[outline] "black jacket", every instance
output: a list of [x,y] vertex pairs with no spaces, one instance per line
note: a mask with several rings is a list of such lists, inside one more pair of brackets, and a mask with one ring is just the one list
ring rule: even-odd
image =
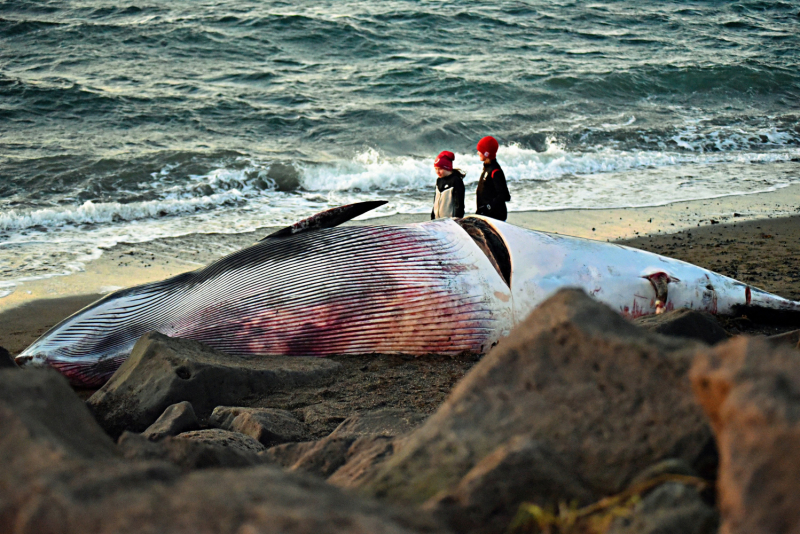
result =
[[[448,189],[452,189],[451,196],[453,209],[451,214],[440,214],[440,216],[445,217],[449,216],[459,218],[464,217],[465,207],[465,187],[463,182],[464,174],[457,170],[453,170],[451,174],[442,178],[437,178],[436,189],[441,193]],[[436,218],[434,210],[431,210],[431,220]],[[436,201],[436,192],[433,200]]]
[[504,173],[495,159],[488,163],[484,163],[483,171],[479,179],[476,193],[477,207],[476,214],[483,215],[505,221],[507,217],[507,211],[505,203],[511,200]]

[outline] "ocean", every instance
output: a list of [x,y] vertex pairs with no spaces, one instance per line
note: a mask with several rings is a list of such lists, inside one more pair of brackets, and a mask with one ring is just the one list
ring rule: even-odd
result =
[[501,143],[498,159],[507,175],[512,196],[509,211],[648,206],[671,202],[777,190],[800,180],[800,3],[773,1],[589,2],[573,1],[404,1],[258,2],[239,0],[108,1],[100,0],[13,0],[0,3],[0,296],[11,293],[19,281],[75,272],[110,245],[201,232],[233,233],[290,223],[328,207],[370,199],[387,199],[389,203],[369,216],[430,212],[433,196],[433,157],[443,149],[456,152],[455,166],[466,171],[467,206],[474,211],[474,190],[481,170],[474,146],[483,135],[494,135]]

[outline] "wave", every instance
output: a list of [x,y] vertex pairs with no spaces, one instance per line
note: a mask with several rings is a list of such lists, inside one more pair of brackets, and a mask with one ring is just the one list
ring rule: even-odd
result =
[[[87,201],[79,205],[33,209],[11,209],[0,214],[0,231],[10,232],[33,228],[51,228],[97,224],[109,224],[188,215],[225,208],[267,209],[283,201],[299,205],[311,198],[314,205],[361,200],[377,195],[426,195],[435,180],[431,157],[394,157],[382,155],[377,149],[369,148],[350,159],[327,164],[296,163],[291,165],[250,161],[242,168],[222,168],[176,181],[170,177],[179,165],[166,165],[158,172],[152,173],[152,181],[148,186],[151,192],[159,191],[160,198],[134,202],[105,202]],[[510,184],[552,183],[556,185],[575,178],[688,165],[743,164],[781,162],[800,158],[800,147],[784,146],[782,150],[759,152],[725,151],[706,152],[702,147],[706,140],[692,140],[686,132],[675,138],[684,151],[628,151],[611,148],[604,148],[589,152],[571,152],[554,137],[547,138],[543,152],[513,144],[501,146],[498,156]],[[471,186],[478,181],[482,165],[475,153],[456,153],[455,166],[466,172],[466,183]],[[767,132],[770,142],[780,145],[793,141],[785,132]],[[625,202],[623,190],[617,200]]]
[[26,211],[12,210],[0,216],[0,230],[19,230],[28,228],[45,227],[49,228],[90,224],[112,223],[187,214],[203,210],[209,210],[241,202],[243,195],[237,189],[221,194],[215,194],[198,198],[160,200],[123,204],[115,202],[107,203],[98,203],[87,201],[76,207],[51,208]]

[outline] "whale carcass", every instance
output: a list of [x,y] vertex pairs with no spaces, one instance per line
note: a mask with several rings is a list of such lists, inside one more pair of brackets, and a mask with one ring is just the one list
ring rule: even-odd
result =
[[624,246],[520,228],[503,222],[478,216],[396,226],[337,226],[342,222],[383,203],[375,202],[340,207],[315,215],[196,271],[111,293],[54,326],[15,359],[22,366],[52,365],[77,385],[98,386],[105,382],[130,353],[137,338],[150,331],[197,340],[233,355],[268,354],[325,356],[336,354],[392,353],[408,354],[486,352],[536,306],[562,287],[578,287],[630,318],[677,308],[689,308],[716,313],[732,313],[736,307],[756,306],[798,312],[800,305],[697,266]]

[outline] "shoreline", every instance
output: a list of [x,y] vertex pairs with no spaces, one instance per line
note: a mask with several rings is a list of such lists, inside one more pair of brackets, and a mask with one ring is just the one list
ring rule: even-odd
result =
[[[800,265],[794,265],[800,256],[800,186],[791,186],[779,191],[752,195],[675,203],[657,207],[510,213],[508,222],[527,228],[600,240],[612,241],[690,262],[793,300],[800,300]],[[0,298],[0,344],[15,355],[56,323],[110,291],[168,277],[203,266],[215,259],[253,243],[277,228],[266,227],[253,232],[237,234],[195,234],[135,244],[121,243],[109,249],[98,259],[87,264],[85,270],[75,274],[25,282],[10,295]],[[410,214],[358,220],[347,223],[357,225],[404,224],[429,220],[425,214]],[[793,204],[798,215],[774,216],[775,208]]]
[[[800,183],[771,192],[732,196],[703,200],[681,201],[659,206],[631,208],[577,209],[511,212],[508,218],[509,223],[525,228],[604,241],[618,241],[648,235],[666,235],[691,228],[791,216],[800,213]],[[263,227],[251,232],[228,234],[191,234],[139,243],[120,243],[105,250],[102,256],[85,264],[84,270],[70,274],[19,282],[12,293],[0,299],[0,312],[13,309],[35,300],[103,294],[119,289],[162,279],[202,267],[216,259],[251,244],[280,227]],[[407,224],[429,220],[429,214],[398,214],[388,216],[354,220],[344,224],[365,225],[390,224]]]

